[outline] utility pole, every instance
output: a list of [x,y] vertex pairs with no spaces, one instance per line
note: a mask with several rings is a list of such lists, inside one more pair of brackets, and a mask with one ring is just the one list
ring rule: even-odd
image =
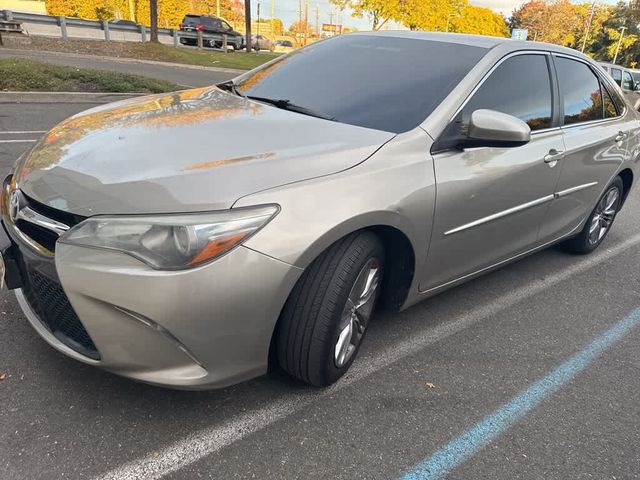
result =
[[249,53],[251,52],[251,4],[251,0],[245,0],[245,27],[246,33],[245,31],[246,41],[246,52]]
[[583,54],[585,49],[593,17],[595,13],[596,7],[596,0],[594,0],[590,8],[590,10],[583,40],[581,51]]
[[219,19],[220,16],[220,0],[216,0],[216,14]]
[[309,24],[308,20],[309,6],[309,0],[305,0],[305,4],[304,23],[304,32],[305,30],[304,37],[304,45],[308,44],[307,43],[308,35]]
[[260,33],[260,2],[258,2],[257,5],[257,35],[261,34]]
[[622,26],[620,30],[620,36],[616,49],[613,61],[614,62],[611,63],[616,64],[616,62],[619,51],[624,34],[624,29],[625,31],[627,27]]
[[129,19],[135,21],[135,13],[134,2],[133,0],[129,0]]
[[275,0],[271,0],[271,36],[274,37],[275,35],[274,23],[275,17]]
[[316,34],[319,40],[320,37],[319,22],[319,6],[317,2],[316,5],[316,13],[315,17],[316,30]]

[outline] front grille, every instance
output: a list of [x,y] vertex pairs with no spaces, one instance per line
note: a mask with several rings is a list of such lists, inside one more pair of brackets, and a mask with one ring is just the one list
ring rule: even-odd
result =
[[[27,208],[48,219],[66,225],[70,228],[83,221],[85,217],[74,214],[53,208],[37,201],[20,192],[21,196],[20,204],[21,208]],[[51,253],[55,252],[56,243],[58,239],[58,233],[44,226],[28,221],[21,219],[15,220],[15,227],[19,230],[36,244],[41,246]]]
[[62,288],[57,282],[35,270],[27,270],[28,284],[23,287],[23,292],[32,309],[36,312],[42,322],[53,334],[59,340],[76,351],[84,355],[97,360],[100,356],[91,338],[79,319]]
[[26,200],[29,207],[33,210],[49,218],[60,222],[72,227],[84,220],[87,217],[85,217],[68,212],[62,211],[36,201],[28,196],[23,191],[23,196]]

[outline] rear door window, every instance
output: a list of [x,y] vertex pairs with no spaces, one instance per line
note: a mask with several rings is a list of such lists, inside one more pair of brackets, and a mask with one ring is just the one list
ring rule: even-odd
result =
[[559,85],[564,108],[564,124],[566,125],[603,119],[603,103],[599,80],[587,64],[563,57],[555,57],[555,63]]
[[604,118],[612,118],[618,115],[617,109],[614,102],[609,93],[606,89],[604,85],[601,84],[603,98]]

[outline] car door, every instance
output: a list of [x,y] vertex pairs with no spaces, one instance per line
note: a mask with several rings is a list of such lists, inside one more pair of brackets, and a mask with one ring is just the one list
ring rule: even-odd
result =
[[513,115],[527,122],[532,131],[531,140],[527,145],[510,148],[470,148],[462,151],[451,148],[433,152],[434,165],[437,184],[437,195],[432,237],[424,275],[420,286],[422,291],[433,290],[534,248],[537,241],[539,227],[550,202],[559,176],[559,169],[555,168],[555,158],[560,155],[564,147],[560,129],[556,127],[557,117],[553,115],[558,109],[550,65],[550,54],[543,52],[516,53],[500,61],[484,79],[461,108],[434,146],[445,145],[447,136],[466,127],[472,112],[478,109],[490,109]]
[[629,71],[623,70],[622,73],[622,82],[621,86],[624,94],[631,106],[635,108],[637,103],[640,98],[640,92],[635,89],[635,82],[632,75]]
[[560,179],[556,188],[555,196],[540,232],[541,241],[551,241],[577,230],[595,205],[597,200],[621,165],[630,154],[627,147],[629,134],[636,126],[636,120],[614,88],[604,77],[600,77],[587,62],[573,57],[553,55],[560,91],[565,152],[559,162]]

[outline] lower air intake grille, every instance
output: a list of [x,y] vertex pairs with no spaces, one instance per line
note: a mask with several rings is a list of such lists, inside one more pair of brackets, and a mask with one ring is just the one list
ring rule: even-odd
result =
[[56,282],[36,271],[28,271],[29,285],[23,289],[26,299],[38,315],[40,319],[57,338],[66,345],[84,355],[96,360],[100,358],[99,354],[92,340],[80,321],[61,286]]

